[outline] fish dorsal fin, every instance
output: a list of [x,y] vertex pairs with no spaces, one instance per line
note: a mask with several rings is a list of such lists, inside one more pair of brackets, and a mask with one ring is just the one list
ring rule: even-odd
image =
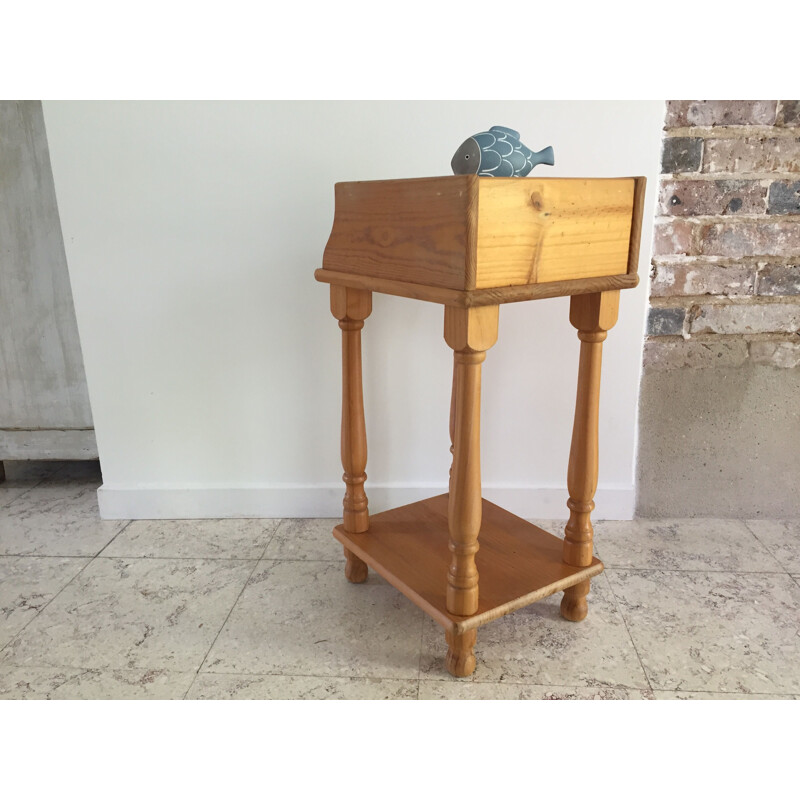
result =
[[510,137],[519,140],[520,136],[519,132],[507,127],[501,126],[493,126],[489,129],[491,133],[501,134],[505,134]]

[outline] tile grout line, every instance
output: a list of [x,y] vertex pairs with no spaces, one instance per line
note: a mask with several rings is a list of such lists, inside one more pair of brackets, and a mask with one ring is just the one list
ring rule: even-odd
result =
[[260,556],[255,562],[253,567],[231,607],[198,667],[186,691],[181,699],[185,700],[191,691],[202,668],[221,633],[228,621],[257,568],[263,559],[266,550],[278,531],[285,519],[281,519],[274,528],[269,538],[265,544]]
[[623,565],[610,565],[604,562],[604,571],[609,570],[614,570],[630,572],[652,572],[683,573],[696,574],[694,573],[713,574],[765,575],[780,575],[784,576],[790,574],[783,570],[753,570],[731,569],[715,569],[711,568],[699,569],[687,569],[655,567],[631,567]]
[[112,538],[92,557],[92,561],[100,557],[103,552],[132,524],[133,520],[128,520]]
[[[770,556],[776,562],[783,572],[785,574],[791,574],[784,564],[776,557],[768,547],[749,526],[747,520],[742,520],[742,521],[746,528],[756,540],[767,552]],[[774,520],[777,522],[780,520]]]
[[20,630],[16,632],[14,636],[0,648],[0,654],[11,644],[17,640],[20,636],[35,619],[48,608],[51,603],[63,592],[94,562],[99,554],[131,524],[129,520],[103,547],[98,553],[93,556],[62,556],[58,558],[79,558],[86,559],[86,564],[60,589],[50,599]]
[[[136,519],[128,522],[96,555],[69,553],[55,554],[23,553],[0,553],[0,558],[87,558],[151,560],[209,560],[232,561],[269,561],[295,563],[320,563],[337,564],[340,560],[331,558],[297,558],[257,556],[247,557],[206,555],[192,556],[157,556],[126,554],[102,555],[103,551]],[[620,564],[611,565],[604,562],[605,570],[620,570],[628,572],[703,573],[718,574],[767,575],[795,576],[786,569],[768,570],[759,570],[696,568],[633,567]]]
[[606,573],[606,582],[610,590],[615,602],[615,605],[625,627],[630,640],[638,659],[649,688],[650,692],[654,691],[651,681],[629,628],[627,621],[621,608],[617,597],[614,591],[612,583],[608,575]]
[[[257,556],[247,557],[195,556],[149,556],[124,554],[114,555],[65,554],[55,555],[46,555],[22,553],[18,554],[0,554],[0,559],[6,558],[49,559],[88,559],[93,560],[97,559],[110,560],[153,561],[163,560],[168,561],[212,561],[235,562],[246,562],[272,559],[262,559]],[[320,562],[324,564],[333,562]]]
[[27,489],[20,494],[16,496],[7,503],[4,504],[1,508],[5,509],[14,503],[19,499],[27,495],[28,493],[37,488],[42,484],[46,482],[48,478],[42,478],[36,483],[32,486]]
[[[233,561],[256,561],[265,560],[263,557],[267,547],[277,532],[277,527],[273,532],[259,555],[248,557],[204,555],[196,556],[157,556],[125,554],[103,555],[104,551],[134,522],[139,520],[128,520],[125,524],[95,555],[75,554],[2,553],[0,553],[0,558],[88,558],[92,560],[96,558],[113,559],[158,560],[210,560]],[[289,560],[304,561],[312,559],[265,559],[269,560]],[[324,559],[316,559],[320,561],[327,561]]]
[[[609,685],[553,684],[530,683],[523,681],[488,681],[474,680],[466,681],[450,676],[441,678],[429,677],[420,678],[419,682],[423,681],[458,686],[481,685],[502,685],[528,687],[536,687],[548,689],[605,690],[642,692],[647,690],[637,687],[620,684]],[[377,675],[361,675],[355,676],[330,674],[326,675],[302,672],[260,672],[256,673],[242,672],[219,672],[207,671],[204,675],[213,675],[243,678],[276,677],[301,678],[311,678],[360,681],[394,681],[404,683],[409,683],[417,681],[412,677],[389,677]],[[758,694],[787,694],[787,692],[761,692]],[[740,692],[724,692],[734,694],[743,694]]]
[[[439,678],[429,677],[421,679],[431,683],[464,686],[492,686],[497,685],[554,690],[599,691],[603,690],[637,692],[645,692],[642,688],[623,685],[554,684],[532,683],[517,681],[477,681],[463,682],[453,678]],[[323,680],[336,680],[360,682],[381,681],[403,683],[411,683],[416,680],[412,677],[407,678],[370,675],[340,675],[286,672],[207,672],[206,675],[232,677],[245,679],[268,678],[313,678]],[[659,689],[652,692],[680,694],[716,694],[773,696],[777,697],[794,696],[794,692],[770,692],[764,691],[752,692],[717,690]],[[83,670],[88,673],[105,671],[139,673],[139,669],[92,667],[61,664],[53,668],[63,670]],[[189,671],[162,670],[166,673],[179,674]],[[47,668],[49,665],[31,665],[32,668]],[[8,668],[18,668],[18,665],[8,665]],[[6,668],[4,664],[0,669]]]
[[427,615],[423,614],[422,616],[420,628],[419,649],[418,664],[417,685],[416,700],[420,700],[421,682],[421,669],[423,650],[423,644],[425,625],[427,621]]

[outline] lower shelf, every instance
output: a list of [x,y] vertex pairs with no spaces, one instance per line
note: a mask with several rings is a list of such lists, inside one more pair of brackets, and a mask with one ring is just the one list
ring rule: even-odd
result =
[[359,534],[347,533],[340,524],[333,530],[334,537],[440,624],[456,633],[467,631],[597,575],[603,571],[603,564],[595,558],[588,567],[573,567],[562,562],[562,540],[486,500],[482,500],[482,520],[476,564],[479,574],[479,608],[474,615],[467,617],[452,615],[446,609],[447,573],[450,561],[448,522],[448,494],[438,496],[371,516],[369,532]]

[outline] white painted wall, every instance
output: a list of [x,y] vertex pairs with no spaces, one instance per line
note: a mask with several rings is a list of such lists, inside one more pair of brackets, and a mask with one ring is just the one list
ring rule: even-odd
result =
[[[328,287],[313,281],[333,219],[333,184],[338,181],[447,175],[452,154],[466,136],[495,124],[514,126],[533,149],[554,145],[557,166],[536,168],[542,176],[648,176],[639,288],[622,293],[620,320],[605,345],[601,416],[601,459],[596,518],[628,518],[632,515],[636,411],[654,198],[659,154],[663,102],[330,102],[45,102],[45,119],[104,480],[99,496],[105,517],[337,516],[341,507],[339,448],[340,382],[340,332],[328,308]],[[483,473],[485,496],[526,517],[562,517],[579,343],[568,321],[568,298],[504,305],[500,318],[500,338],[484,364]],[[451,354],[442,337],[442,307],[378,294],[364,332],[364,382],[370,457],[367,469],[370,506],[374,511],[444,490],[449,466],[448,426]]]

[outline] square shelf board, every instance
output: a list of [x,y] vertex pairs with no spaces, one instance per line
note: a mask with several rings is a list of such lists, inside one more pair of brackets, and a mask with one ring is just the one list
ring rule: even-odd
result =
[[451,614],[446,609],[447,574],[450,561],[448,521],[448,495],[444,494],[371,516],[369,531],[359,534],[347,533],[340,524],[333,531],[334,537],[441,625],[455,633],[463,633],[597,575],[604,569],[602,564],[596,557],[588,567],[573,567],[562,562],[562,540],[484,499],[482,503],[482,521],[476,563],[479,575],[479,605],[477,613],[467,618]]

